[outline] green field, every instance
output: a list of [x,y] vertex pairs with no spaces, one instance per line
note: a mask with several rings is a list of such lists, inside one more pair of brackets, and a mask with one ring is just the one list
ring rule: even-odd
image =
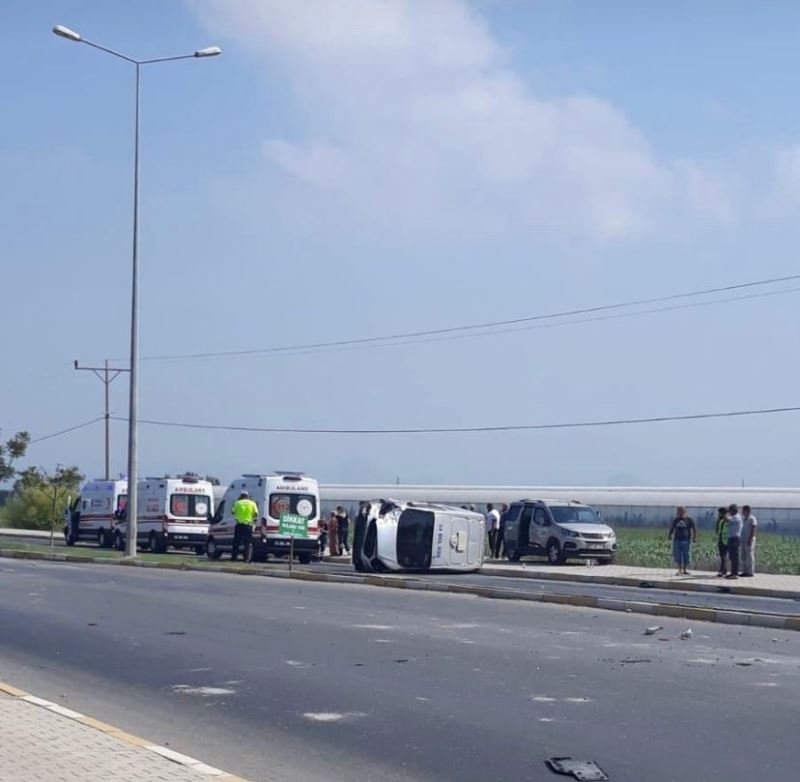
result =
[[[673,567],[671,542],[667,540],[667,529],[650,529],[616,528],[618,543],[617,564],[647,567]],[[763,572],[800,575],[800,538],[761,534],[757,537],[756,558],[756,572]],[[718,566],[718,558],[715,541],[711,532],[703,529],[698,536],[698,542],[692,547],[692,567],[701,570],[716,570]]]

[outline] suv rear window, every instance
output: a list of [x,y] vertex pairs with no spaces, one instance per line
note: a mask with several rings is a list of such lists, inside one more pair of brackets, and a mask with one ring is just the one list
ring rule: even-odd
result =
[[210,498],[206,495],[177,493],[170,496],[170,512],[173,516],[180,517],[200,517],[204,518],[208,517],[211,506]]

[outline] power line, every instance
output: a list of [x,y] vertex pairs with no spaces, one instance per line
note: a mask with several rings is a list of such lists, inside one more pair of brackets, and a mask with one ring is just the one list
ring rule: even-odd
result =
[[[504,329],[437,336],[382,343],[302,350],[282,353],[278,355],[307,355],[323,353],[347,352],[355,350],[370,350],[410,345],[478,338],[533,330],[558,328],[575,325],[628,318],[643,315],[683,310],[799,292],[800,286],[784,289],[724,298],[715,300],[674,305],[631,312],[617,313],[550,323],[538,323]],[[229,355],[204,360],[227,360],[240,358],[243,356]],[[188,358],[175,360],[193,360]]]
[[[800,280],[800,274],[783,276],[662,296],[645,298],[610,304],[521,317],[517,318],[433,329],[398,333],[386,335],[292,345],[236,350],[179,354],[169,354],[141,357],[142,361],[167,361],[197,359],[207,359],[315,351],[333,348],[373,345],[379,343],[404,344],[395,342],[401,340],[415,341],[419,338],[459,334],[463,332],[478,332],[484,329],[482,335],[505,332],[484,330],[567,317],[584,315],[678,300],[684,298],[703,296],[792,281]],[[700,302],[693,306],[702,306],[719,302]],[[640,311],[625,316],[645,314],[649,311]],[[772,294],[785,292],[777,291]]]
[[[800,412],[800,405],[787,407],[767,408],[678,415],[663,415],[650,417],[552,423],[459,427],[365,429],[265,427],[204,424],[145,419],[139,419],[140,423],[155,426],[204,430],[267,433],[358,435],[411,434],[445,434],[543,430],[589,428],[641,424],[715,419]],[[128,421],[122,417],[112,417],[114,421]]]
[[33,444],[41,442],[87,427],[104,419],[104,417],[100,416],[89,421],[40,437],[31,439],[29,444]]

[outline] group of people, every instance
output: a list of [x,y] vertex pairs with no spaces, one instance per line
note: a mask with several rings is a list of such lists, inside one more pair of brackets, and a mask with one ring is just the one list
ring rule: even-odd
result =
[[[749,505],[742,506],[741,514],[736,504],[732,504],[727,507],[719,507],[715,527],[715,537],[719,559],[718,577],[729,579],[736,579],[740,577],[750,577],[754,576],[756,535],[758,522]],[[668,533],[668,539],[672,541],[673,558],[678,568],[677,575],[689,574],[688,568],[691,562],[691,547],[697,540],[697,526],[684,507],[678,507]]]
[[321,528],[320,551],[323,552],[327,546],[330,557],[338,557],[344,554],[350,555],[349,535],[350,519],[344,507],[340,505],[332,512],[327,519],[321,518]]

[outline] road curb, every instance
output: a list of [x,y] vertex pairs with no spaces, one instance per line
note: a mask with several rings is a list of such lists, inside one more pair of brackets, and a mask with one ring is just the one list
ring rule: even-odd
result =
[[[327,583],[337,583],[469,595],[491,599],[516,600],[662,616],[691,620],[800,631],[800,616],[729,609],[718,609],[574,594],[570,595],[541,592],[530,593],[510,588],[489,587],[415,580],[409,577],[376,575],[317,573],[307,571],[269,570],[257,567],[232,569],[221,566],[209,566],[199,567],[184,563],[160,563],[87,557],[0,549],[0,558],[35,560],[203,572],[220,572],[235,575],[268,577]],[[582,583],[593,583],[585,579]]]
[[725,594],[795,600],[800,599],[800,592],[796,591],[745,586],[740,584],[734,585],[715,585],[681,581],[677,582],[658,578],[641,578],[634,576],[607,576],[599,574],[588,575],[579,573],[548,572],[547,570],[524,570],[520,567],[494,569],[494,567],[485,571],[487,575],[502,577],[581,583],[590,583],[617,586],[652,588],[675,591],[687,591],[717,594]]
[[121,741],[129,746],[149,751],[177,764],[188,768],[198,773],[223,782],[249,782],[245,779],[204,763],[199,760],[154,743],[113,726],[83,714],[38,697],[0,680],[0,692],[14,698],[54,713]]

